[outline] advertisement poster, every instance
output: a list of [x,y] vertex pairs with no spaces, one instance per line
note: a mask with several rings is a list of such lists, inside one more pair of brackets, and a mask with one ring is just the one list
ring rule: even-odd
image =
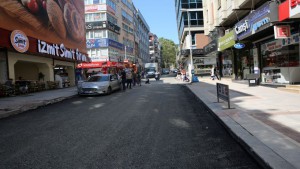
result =
[[29,0],[25,1],[17,0],[8,0],[6,1],[0,1],[0,28],[10,31],[19,30],[23,32],[29,37],[44,41],[48,43],[59,44],[64,44],[65,47],[72,49],[78,49],[82,53],[87,53],[86,49],[85,32],[84,9],[84,1],[80,0],[74,0],[70,1],[64,0]]

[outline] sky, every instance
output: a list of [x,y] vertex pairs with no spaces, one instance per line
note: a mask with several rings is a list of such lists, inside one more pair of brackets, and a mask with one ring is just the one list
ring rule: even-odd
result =
[[150,28],[150,32],[156,34],[159,38],[163,38],[168,39],[174,41],[175,44],[178,44],[178,40],[177,25],[176,20],[175,7],[174,0],[132,0],[136,8],[139,9]]

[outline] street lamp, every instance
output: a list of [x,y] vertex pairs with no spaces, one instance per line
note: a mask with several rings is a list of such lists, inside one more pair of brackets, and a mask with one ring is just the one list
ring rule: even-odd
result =
[[190,78],[190,83],[192,83],[193,77],[192,78],[193,74],[192,76],[193,67],[193,63],[192,48],[192,38],[190,26],[190,11],[189,9],[181,8],[183,9],[179,9],[183,12],[187,12],[188,18],[188,26],[190,46],[189,45],[190,51],[190,64],[188,68],[188,70]]

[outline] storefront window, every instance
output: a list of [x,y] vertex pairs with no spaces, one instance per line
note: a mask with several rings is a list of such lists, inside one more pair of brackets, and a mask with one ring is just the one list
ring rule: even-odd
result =
[[6,53],[4,51],[0,51],[0,83],[3,83],[8,79],[7,74],[8,76],[7,67],[7,60]]
[[[263,68],[262,73],[262,83],[298,83],[300,80],[300,76],[298,72],[300,71],[299,62],[299,42],[294,39],[298,38],[291,38],[287,39],[272,40],[261,45],[262,65]],[[291,37],[298,37],[298,34],[295,34]]]
[[263,67],[298,67],[299,65],[299,45],[297,44],[295,45],[293,45],[285,46],[279,49],[271,51],[267,50],[262,50],[262,59]]
[[232,68],[233,66],[232,67],[233,59],[233,51],[230,49],[222,51],[223,67],[223,71],[222,69],[223,76],[231,76],[233,72]]

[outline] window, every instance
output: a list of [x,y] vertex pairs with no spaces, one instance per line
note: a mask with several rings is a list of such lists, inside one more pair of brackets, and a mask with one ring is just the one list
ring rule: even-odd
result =
[[85,14],[85,20],[86,22],[99,21],[105,21],[106,19],[106,13],[92,13],[88,14]]

